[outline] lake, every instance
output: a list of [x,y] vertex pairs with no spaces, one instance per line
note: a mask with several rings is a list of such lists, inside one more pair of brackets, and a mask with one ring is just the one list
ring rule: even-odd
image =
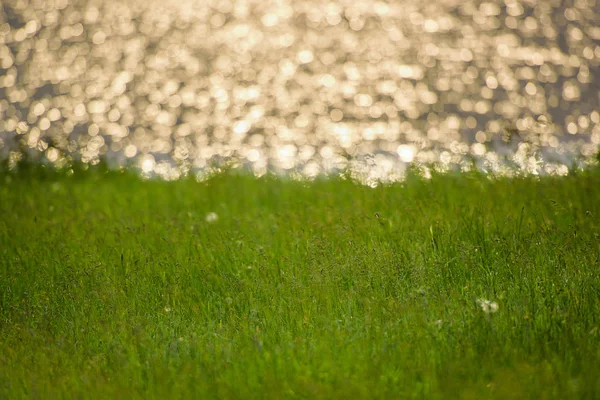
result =
[[597,0],[481,1],[444,0],[358,1],[86,1],[4,0],[0,12],[0,158],[14,165],[21,157],[62,166],[74,159],[93,164],[104,161],[113,166],[135,166],[142,174],[174,179],[189,172],[200,176],[224,165],[240,166],[260,175],[270,171],[308,179],[323,174],[347,173],[366,183],[401,180],[411,165],[428,175],[432,167],[442,171],[478,169],[499,174],[567,174],[569,167],[595,164],[600,142],[600,5]]

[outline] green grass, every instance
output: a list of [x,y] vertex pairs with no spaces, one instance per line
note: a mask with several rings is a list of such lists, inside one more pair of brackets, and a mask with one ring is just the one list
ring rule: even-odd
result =
[[[369,188],[342,179],[302,182],[224,174],[199,183],[189,179],[175,182],[145,181],[126,173],[91,171],[67,175],[36,168],[30,172],[0,174],[0,398],[302,398],[319,399],[342,398],[499,398],[599,398],[600,390],[600,171],[588,171],[560,178],[489,179],[476,174],[439,177],[426,181],[411,176],[405,183]],[[486,314],[477,303],[478,298],[497,302],[498,312]],[[219,216],[215,223],[204,220],[211,211]]]

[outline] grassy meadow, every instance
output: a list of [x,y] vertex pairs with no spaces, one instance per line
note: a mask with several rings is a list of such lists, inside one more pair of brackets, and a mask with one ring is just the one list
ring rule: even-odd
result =
[[577,172],[565,177],[491,178],[476,174],[436,176],[429,180],[411,176],[405,182],[371,188],[340,178],[303,182],[271,177],[259,178],[225,172],[200,183],[190,178],[172,182],[141,179],[132,174],[91,169],[71,174],[35,168],[27,172],[0,172],[0,398],[156,398],[357,399],[364,398],[483,399],[588,399],[600,397],[600,171]]

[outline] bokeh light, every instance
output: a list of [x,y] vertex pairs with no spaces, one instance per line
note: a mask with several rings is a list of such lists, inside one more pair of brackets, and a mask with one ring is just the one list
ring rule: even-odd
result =
[[244,167],[259,175],[271,171],[309,178],[325,173],[347,172],[365,183],[402,179],[410,164],[422,169],[467,170],[473,167],[500,174],[531,173],[565,173],[569,166],[595,163],[600,141],[600,6],[596,0],[553,1],[541,0],[461,1],[456,0],[348,1],[273,1],[4,0],[0,8],[0,158],[13,163],[24,156],[61,166],[72,160],[95,164],[103,160],[114,166],[136,166],[142,173],[172,179],[188,173],[201,174],[224,163]]

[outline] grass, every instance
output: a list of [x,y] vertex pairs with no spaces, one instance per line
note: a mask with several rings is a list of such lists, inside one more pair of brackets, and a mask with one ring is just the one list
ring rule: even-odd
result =
[[[587,171],[565,177],[491,179],[475,174],[420,179],[412,176],[405,183],[369,188],[339,178],[305,183],[269,177],[260,179],[228,173],[200,183],[187,179],[174,182],[144,181],[127,173],[96,171],[78,172],[71,176],[36,168],[19,173],[0,172],[0,398],[308,398],[312,399],[349,398],[499,398],[599,398],[600,387],[600,171]],[[483,312],[479,298],[497,303],[498,312]],[[219,219],[206,221],[211,212]]]

